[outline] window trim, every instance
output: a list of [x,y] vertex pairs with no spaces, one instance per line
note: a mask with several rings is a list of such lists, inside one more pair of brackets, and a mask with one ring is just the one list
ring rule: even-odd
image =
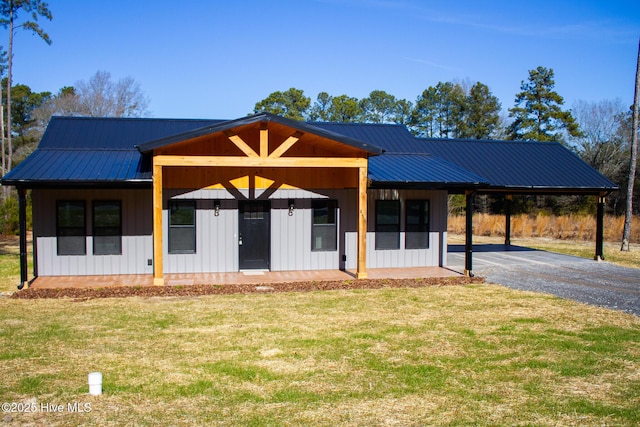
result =
[[[376,200],[375,205],[375,234],[376,232],[375,247],[376,250],[396,250],[400,249],[401,212],[402,205],[400,200]],[[390,204],[392,203],[397,206],[397,224],[381,224],[379,221],[379,211],[384,204]],[[381,247],[381,239],[378,238],[378,233],[395,233],[396,235],[395,245],[392,247]],[[388,228],[395,227],[392,231],[382,231],[383,226]]]
[[[86,239],[87,233],[87,223],[86,200],[57,200],[56,203],[56,252],[57,256],[87,256],[87,251]],[[82,205],[83,217],[83,223],[82,227],[62,227],[60,224],[60,219],[59,215],[61,206],[65,204],[74,204],[78,206]],[[83,237],[83,249],[82,253],[61,253],[60,248],[60,239],[65,237]],[[73,229],[78,230],[82,229],[82,235],[61,236],[61,229]]]
[[[119,200],[94,200],[92,203],[92,225],[93,247],[93,254],[97,256],[108,255],[122,255],[122,202]],[[98,236],[96,232],[97,229],[111,229],[116,227],[96,227],[96,205],[107,205],[109,204],[113,204],[118,206],[119,220],[118,227],[118,233],[113,235],[107,234]],[[119,237],[119,248],[118,252],[108,253],[96,253],[96,237],[115,237]]]
[[[312,199],[311,214],[311,252],[334,252],[338,250],[338,206],[338,201],[334,199]],[[329,228],[333,228],[334,246],[330,248],[316,248],[316,226],[320,229]],[[315,209],[326,206],[328,211],[331,207],[333,204],[333,223],[319,224],[315,224]],[[325,205],[323,206],[317,206],[319,205]]]
[[[430,220],[431,211],[430,200],[428,199],[409,199],[405,201],[405,249],[429,249],[430,245],[429,237],[431,221]],[[426,246],[419,245],[413,246],[409,246],[409,233],[425,233],[426,237]],[[419,203],[420,207],[419,224],[410,224],[409,219],[409,212],[410,214],[409,205],[412,203]],[[425,205],[426,207],[426,216],[425,213]]]
[[[168,254],[197,254],[197,206],[195,200],[181,200],[169,200],[168,207]],[[172,250],[172,244],[171,231],[172,229],[189,228],[193,228],[193,249],[183,250]],[[193,210],[193,225],[173,225],[171,222],[171,212],[173,206],[180,206],[178,205],[188,206],[192,206]]]

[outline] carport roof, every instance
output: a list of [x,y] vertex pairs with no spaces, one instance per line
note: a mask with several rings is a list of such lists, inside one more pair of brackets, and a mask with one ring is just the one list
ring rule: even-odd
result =
[[553,142],[518,141],[421,139],[428,152],[443,159],[447,160],[466,170],[483,177],[490,183],[489,187],[480,191],[490,192],[566,194],[595,194],[617,190],[618,186],[599,173],[575,154],[559,143]]

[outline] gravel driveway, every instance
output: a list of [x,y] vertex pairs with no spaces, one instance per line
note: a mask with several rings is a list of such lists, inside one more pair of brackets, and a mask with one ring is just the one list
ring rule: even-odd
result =
[[[496,283],[515,289],[547,293],[585,303],[618,310],[640,316],[640,269],[627,268],[605,262],[596,262],[591,260],[515,246],[508,250],[502,245],[474,245],[473,262],[473,273],[483,277],[489,282]],[[449,245],[449,268],[462,271],[464,267],[464,245]]]

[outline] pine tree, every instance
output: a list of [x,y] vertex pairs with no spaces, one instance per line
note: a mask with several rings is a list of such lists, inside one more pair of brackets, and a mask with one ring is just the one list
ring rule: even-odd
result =
[[580,136],[579,128],[570,111],[565,111],[560,107],[564,104],[564,100],[559,94],[553,90],[555,85],[553,70],[538,66],[535,70],[529,70],[529,80],[521,83],[521,92],[516,95],[515,106],[509,110],[509,116],[515,119],[508,129],[508,138],[512,140],[518,140],[555,141],[564,142],[563,131],[574,137]]

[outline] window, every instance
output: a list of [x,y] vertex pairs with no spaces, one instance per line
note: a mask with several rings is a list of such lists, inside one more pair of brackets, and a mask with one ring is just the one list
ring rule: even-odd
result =
[[56,208],[56,223],[57,251],[58,255],[86,255],[86,226],[85,201],[58,201]]
[[375,232],[375,249],[399,249],[400,235],[400,201],[396,200],[377,200],[376,205]]
[[337,250],[337,224],[336,220],[337,208],[337,201],[333,200],[312,200],[313,217],[312,232],[312,251],[333,251]]
[[428,200],[406,200],[405,244],[405,249],[424,249],[429,247],[429,219],[430,209]]
[[196,237],[195,214],[196,206],[195,201],[169,201],[169,234],[168,239],[169,249],[169,253],[196,253]]
[[93,251],[94,255],[120,255],[122,251],[121,201],[93,201]]

